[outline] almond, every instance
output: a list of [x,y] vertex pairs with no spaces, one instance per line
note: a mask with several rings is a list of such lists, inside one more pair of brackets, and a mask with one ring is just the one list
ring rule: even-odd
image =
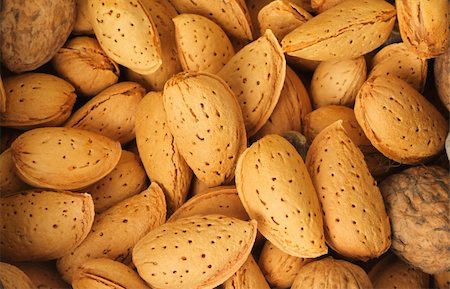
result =
[[318,194],[323,210],[326,241],[328,245],[340,254],[347,257],[364,261],[382,255],[391,245],[389,219],[386,212],[381,194],[376,182],[370,174],[362,153],[349,137],[344,128],[341,119],[320,132],[311,144],[306,160],[306,165]]
[[76,14],[74,26],[72,32],[72,33],[77,35],[80,34],[94,34],[89,13],[88,0],[76,0]]
[[96,213],[101,213],[123,200],[141,192],[147,187],[147,176],[138,156],[131,152],[123,150],[119,161],[113,170],[107,175],[99,181],[84,189],[84,191],[88,193],[92,196]]
[[13,162],[15,163],[17,175],[24,181],[32,186],[39,187],[65,190],[68,189],[77,189],[85,187],[99,180],[112,171],[120,159],[121,152],[121,148],[119,143],[101,135],[88,131],[70,128],[54,127],[56,128],[39,128],[28,131],[20,135],[11,145]]
[[75,89],[72,85],[60,78],[49,74],[37,73],[29,73],[15,76],[4,79],[4,88],[6,92],[6,101],[5,112],[0,115],[0,125],[20,128],[25,129],[42,126],[56,126],[60,125],[69,117],[76,99]]
[[341,3],[318,15],[294,30],[284,37],[281,43],[284,50],[288,55],[302,58],[310,60],[323,61],[353,59],[363,55],[379,47],[388,37],[394,25],[396,13],[395,8],[387,2],[378,0],[373,0],[355,1],[349,0]]
[[185,288],[213,288],[221,284],[234,274],[247,260],[256,237],[256,221],[244,221],[220,215],[208,215],[204,216],[194,216],[181,219],[163,225],[151,231],[137,243],[133,250],[133,261],[141,277],[152,287],[163,289],[168,288],[172,289]]
[[121,262],[127,263],[131,263],[131,251],[137,242],[150,231],[164,223],[166,216],[166,205],[162,191],[156,183],[152,183],[149,188],[139,194],[126,199],[102,213],[96,216],[91,231],[84,241],[77,247],[57,261],[57,267],[64,280],[71,284],[74,272],[77,269],[90,259],[100,258],[107,258]]
[[219,25],[205,17],[193,14],[181,14],[174,18],[177,48],[183,70],[188,71],[200,71],[212,73],[217,73],[231,58],[235,54],[234,49],[228,37]]
[[114,61],[138,73],[144,74],[148,74],[156,71],[162,65],[161,46],[156,26],[148,12],[139,0],[122,1],[108,0],[88,0],[90,20],[97,38],[106,55]]
[[434,72],[435,82],[439,98],[448,110],[450,111],[450,45],[446,52],[434,59]]
[[450,271],[444,271],[446,272],[439,273],[434,275],[434,282],[437,288],[440,289],[449,289],[450,287]]
[[267,135],[252,145],[240,156],[236,170],[236,186],[243,205],[250,217],[258,220],[258,229],[262,235],[280,249],[291,255],[299,257],[316,257],[327,253],[323,232],[322,214],[315,190],[302,159],[293,146],[285,139],[277,135]]
[[270,289],[270,288],[261,271],[254,259],[250,254],[246,262],[226,281],[222,285],[223,289],[252,289],[256,288],[261,289]]
[[32,289],[37,288],[26,274],[17,267],[7,263],[0,262],[0,283],[2,286],[2,288],[9,289]]
[[56,259],[68,253],[85,239],[91,228],[94,218],[94,206],[90,194],[76,193],[64,191],[55,192],[49,191],[30,190],[17,194],[1,197],[1,213],[2,241],[0,246],[2,254],[2,258],[13,261],[36,261]]
[[400,163],[411,164],[423,161],[436,154],[444,148],[445,139],[448,128],[448,123],[432,104],[406,82],[393,76],[381,76],[370,79],[364,83],[359,92],[355,104],[355,116],[365,134],[376,148],[387,157]]
[[248,137],[253,135],[266,123],[274,109],[278,101],[285,80],[286,68],[285,58],[276,38],[269,29],[266,33],[255,41],[247,45],[231,58],[231,59],[217,74],[224,79],[234,92],[237,97],[243,113],[244,121]]
[[52,261],[45,262],[28,262],[12,263],[25,273],[36,286],[35,288],[40,289],[67,289],[72,288],[67,283],[63,281],[56,269],[55,263]]
[[236,97],[226,83],[217,76],[206,73],[187,72],[176,75],[165,84],[163,99],[169,127],[179,151],[198,178],[207,185],[214,186],[230,181],[234,176],[234,171],[238,157],[246,146],[245,130],[241,112]]
[[12,193],[27,189],[29,186],[25,183],[16,175],[14,162],[12,160],[12,154],[11,149],[6,149],[0,156],[0,191],[3,196]]
[[353,107],[356,96],[361,86],[366,79],[366,74],[367,72],[365,58],[362,56],[357,58],[337,61],[325,61],[320,63],[315,70],[311,82],[311,96],[314,107],[316,108],[332,104]]

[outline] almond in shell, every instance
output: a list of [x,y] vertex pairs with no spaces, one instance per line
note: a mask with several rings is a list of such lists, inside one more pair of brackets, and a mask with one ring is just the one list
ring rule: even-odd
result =
[[0,158],[0,191],[2,196],[19,191],[24,190],[29,187],[29,186],[20,179],[17,175],[15,171],[15,166],[12,157],[11,149],[8,149],[1,153]]
[[45,262],[26,262],[12,263],[25,273],[36,286],[35,288],[40,289],[71,289],[70,285],[63,281],[63,280],[56,269],[55,262],[53,261],[49,261]]
[[262,289],[270,289],[270,288],[260,269],[251,254],[246,261],[228,280],[223,283],[222,288],[225,289],[251,289],[255,288]]
[[4,262],[0,262],[0,283],[4,289],[32,289],[37,288],[36,286],[24,272],[15,266]]

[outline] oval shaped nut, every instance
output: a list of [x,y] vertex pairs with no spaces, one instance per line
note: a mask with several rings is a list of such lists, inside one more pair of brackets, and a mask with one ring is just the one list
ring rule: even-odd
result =
[[252,145],[240,156],[236,170],[236,186],[243,205],[250,217],[258,220],[258,229],[262,235],[280,249],[291,255],[299,257],[317,257],[327,253],[323,232],[322,212],[315,190],[302,159],[293,146],[283,137],[276,135],[267,135]]
[[67,289],[71,288],[70,285],[63,281],[61,277],[57,271],[54,261],[49,261],[45,262],[26,262],[12,263],[25,273],[36,286],[33,288],[44,289]]
[[338,61],[325,61],[320,63],[314,72],[311,82],[311,97],[314,107],[317,108],[328,105],[341,105],[351,107],[353,107],[356,96],[361,86],[366,79],[367,71],[365,59],[363,56],[357,58]]
[[90,185],[101,179],[113,170],[120,158],[121,154],[121,144],[99,134],[84,130],[69,128],[56,127],[54,128],[39,128],[28,131],[20,135],[11,145],[13,162],[15,163],[16,171],[19,177],[25,182],[33,186],[38,187],[66,190],[79,189]]
[[239,39],[252,40],[252,30],[250,17],[245,1],[238,0],[222,1],[217,1],[211,2],[207,0],[169,0],[180,14],[185,13],[197,14],[208,18],[218,24],[228,35]]
[[435,58],[434,63],[434,71],[435,83],[438,95],[445,107],[450,111],[450,45],[446,52],[439,56]]
[[27,189],[29,186],[20,179],[17,175],[15,171],[15,167],[14,163],[12,159],[12,153],[10,148],[1,153],[0,158],[0,191],[3,196],[12,193]]
[[233,179],[236,163],[240,154],[245,148],[247,142],[242,114],[237,99],[226,83],[217,76],[205,73],[187,72],[176,75],[165,84],[163,99],[168,122],[168,126],[174,137],[175,143],[180,153],[199,180],[210,186],[216,186]]
[[311,0],[311,5],[313,9],[319,13],[321,13],[340,3],[344,1],[345,0]]
[[136,132],[136,141],[140,156],[145,170],[151,181],[156,181],[162,188],[166,197],[167,206],[169,215],[179,208],[185,201],[189,191],[189,187],[192,177],[192,171],[180,153],[168,125],[168,121],[163,103],[163,96],[161,92],[149,92],[140,102],[137,110],[135,126]]
[[101,213],[123,200],[139,193],[142,192],[147,185],[147,176],[138,156],[131,152],[123,150],[118,163],[112,171],[102,179],[83,190],[92,196],[96,213]]
[[76,9],[76,0],[37,0],[35,1],[11,1],[5,2],[0,13],[0,29],[2,36],[2,40],[0,44],[1,56],[1,62],[11,71],[17,73],[34,70],[49,61],[63,45],[71,33],[75,21]]
[[357,289],[374,288],[366,272],[360,267],[344,260],[336,260],[331,257],[312,262],[304,266],[300,269],[291,289],[319,288],[317,286],[324,289],[339,288]]
[[14,76],[4,79],[4,86],[6,93],[6,101],[5,112],[0,115],[0,126],[16,127],[22,129],[28,129],[41,126],[57,126],[62,124],[70,115],[76,99],[75,89],[72,85],[60,78],[49,74],[37,73],[28,73],[20,75]]
[[256,220],[244,221],[220,215],[208,215],[204,216],[194,216],[181,219],[163,225],[151,231],[137,243],[133,250],[133,261],[140,276],[152,287],[163,289],[199,288],[213,288],[221,284],[234,274],[247,260],[256,237],[257,229]]
[[370,174],[363,155],[347,134],[341,121],[337,121],[322,131],[313,141],[307,154],[306,165],[319,197],[322,206],[324,217],[325,236],[328,245],[341,255],[354,259],[367,260],[381,255],[391,246],[389,219],[386,212],[381,194],[376,182]]
[[76,14],[74,26],[72,32],[72,33],[76,35],[81,34],[83,35],[88,34],[94,34],[89,13],[88,2],[88,0],[76,0]]
[[186,71],[200,71],[212,73],[217,73],[231,58],[235,54],[234,49],[228,37],[219,25],[207,18],[196,14],[181,14],[172,19],[175,25],[176,44],[182,67]]
[[85,239],[93,223],[94,217],[94,206],[91,195],[83,193],[75,193],[64,191],[53,192],[49,191],[29,190],[21,193],[0,198],[1,206],[1,222],[2,241],[0,246],[3,258],[14,262],[27,261],[41,261],[59,258],[68,253]]
[[417,54],[425,58],[433,58],[445,52],[449,44],[449,32],[448,34],[449,18],[448,14],[449,8],[449,4],[447,0],[424,1],[422,0],[401,0],[396,1],[397,15],[401,37],[404,43]]
[[60,49],[52,59],[52,65],[57,74],[75,86],[76,90],[82,95],[90,97],[99,93],[103,90],[117,82],[120,75],[120,70],[118,65],[106,55],[96,39],[83,36],[74,38],[67,42],[65,46]]
[[412,86],[418,91],[423,91],[427,76],[428,67],[426,59],[420,57],[409,49],[404,43],[395,43],[385,47],[375,54],[371,61],[371,69],[368,78],[376,77],[386,75],[395,76],[405,81]]
[[396,13],[394,6],[385,1],[373,0],[365,0],[363,1],[345,1],[318,15],[285,36],[281,42],[283,49],[288,55],[310,60],[323,61],[353,59],[363,55],[375,49],[383,44],[388,37],[394,25]]
[[196,215],[201,215],[218,214],[243,220],[248,220],[249,218],[239,198],[236,188],[229,186],[212,188],[211,191],[197,195],[191,198],[170,216],[168,222]]
[[0,262],[0,283],[2,284],[2,288],[7,289],[32,289],[37,288],[27,275],[21,270],[15,266],[4,262]]
[[296,4],[294,0],[276,0],[267,4],[259,11],[258,16],[259,27],[261,36],[268,29],[272,30],[277,39],[280,41],[290,32],[299,26],[305,23],[313,17],[313,16],[300,6]]
[[433,276],[435,285],[439,289],[446,289],[450,288],[450,271],[446,271],[441,273],[436,274]]
[[108,57],[114,61],[138,73],[145,74],[149,74],[156,71],[162,65],[161,52],[161,45],[156,26],[148,12],[139,0],[122,1],[108,0],[88,0],[89,14],[94,31],[99,43]]
[[124,144],[135,138],[135,117],[139,102],[145,94],[145,89],[137,83],[133,82],[121,82],[107,88],[93,98],[71,115],[65,124],[65,127],[72,128],[76,128],[94,132]]
[[237,97],[243,114],[246,129],[248,137],[253,135],[266,123],[273,111],[278,101],[285,80],[286,70],[286,61],[283,53],[274,34],[268,29],[266,33],[255,41],[247,45],[231,58],[231,60],[218,72],[218,76],[225,80]]
[[137,273],[127,266],[119,262],[104,258],[88,260],[75,271],[72,283],[73,289],[90,289],[94,288],[99,289],[149,289],[146,283],[141,279]]
[[258,264],[268,283],[273,287],[283,289],[291,287],[299,270],[312,259],[308,259],[292,256],[280,250],[269,241],[266,241],[261,252],[259,259]]
[[107,258],[127,264],[131,263],[131,251],[135,244],[150,231],[163,224],[166,219],[166,205],[163,192],[157,183],[153,182],[148,189],[136,195],[124,200],[102,213],[97,215],[91,231],[84,241],[77,247],[57,261],[57,268],[65,281],[71,283],[73,277],[74,271],[89,259],[102,258]]
[[250,254],[244,264],[234,273],[232,277],[225,281],[222,286],[223,289],[249,289],[253,288],[264,289],[270,289],[270,288],[260,269],[251,254]]
[[367,137],[376,148],[387,157],[398,162],[406,164],[418,163],[431,157],[443,149],[448,128],[448,123],[432,104],[423,96],[412,87],[404,81],[395,77],[381,76],[365,82],[361,88],[356,99],[354,111],[357,120]]

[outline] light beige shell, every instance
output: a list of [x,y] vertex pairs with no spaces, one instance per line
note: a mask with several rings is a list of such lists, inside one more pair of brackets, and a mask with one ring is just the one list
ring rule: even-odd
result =
[[62,124],[70,115],[76,99],[75,89],[72,85],[60,78],[49,74],[37,73],[28,73],[10,77],[3,80],[6,93],[6,101],[5,112],[0,115],[0,126],[16,127],[22,129],[28,129],[41,126],[57,126]]
[[90,259],[100,258],[107,258],[128,264],[131,262],[131,252],[136,243],[150,231],[164,223],[166,218],[166,206],[163,192],[156,183],[152,183],[148,189],[139,194],[126,199],[102,213],[96,216],[91,231],[84,241],[77,247],[57,261],[57,268],[65,281],[71,283],[74,271]]
[[359,92],[356,100],[354,109],[356,118],[365,134],[376,148],[387,157],[400,163],[411,164],[421,162],[443,150],[448,127],[448,123],[432,104],[423,96],[412,87],[404,81],[392,76],[381,76],[376,78],[372,78],[364,83]]
[[88,4],[88,0],[76,0],[76,14],[74,26],[72,32],[72,33],[77,35],[80,34],[94,34],[90,18]]
[[433,275],[434,279],[434,282],[438,289],[449,289],[450,287],[450,271],[446,271],[441,273]]
[[284,289],[291,287],[298,272],[301,268],[313,259],[308,259],[292,256],[280,250],[269,241],[266,241],[261,252],[258,263],[268,283],[274,288]]
[[231,88],[238,99],[243,115],[248,138],[253,135],[266,123],[273,111],[278,101],[285,80],[286,68],[286,61],[283,53],[274,34],[268,29],[266,33],[255,41],[247,45],[231,58],[231,60],[217,74],[224,79]]
[[244,0],[213,1],[205,0],[169,0],[179,13],[189,13],[196,14],[207,17],[216,23],[230,36],[240,39],[245,39],[252,40],[252,31],[251,22],[247,7]]
[[346,1],[337,5],[322,13],[297,28],[284,37],[281,42],[283,49],[288,55],[316,61],[343,60],[356,58],[365,54],[379,47],[389,36],[395,21],[396,12],[394,7],[386,1],[372,0],[365,0],[361,1]]
[[401,37],[404,43],[417,54],[425,58],[430,58],[435,57],[445,52],[449,45],[449,4],[448,0],[435,0],[431,1],[417,0],[396,0],[397,15]]
[[304,289],[311,288],[334,289],[362,289],[373,288],[372,284],[368,276],[362,268],[349,262],[342,260],[336,260],[330,257],[324,259],[312,262],[304,266],[300,269],[291,289]]
[[92,196],[96,213],[101,213],[125,199],[142,192],[147,186],[147,176],[138,156],[131,152],[123,150],[119,161],[112,171],[102,179],[83,190]]
[[135,125],[136,131],[136,141],[140,157],[143,163],[145,170],[151,181],[155,181],[160,185],[164,192],[168,208],[168,216],[177,209],[185,202],[189,189],[189,185],[192,178],[192,171],[180,154],[178,149],[174,141],[174,138],[168,127],[168,122],[164,108],[163,101],[163,96],[161,92],[150,92],[140,101],[136,116],[136,121]]
[[74,193],[66,191],[60,191],[56,192],[32,190],[0,198],[1,212],[2,241],[0,247],[3,259],[10,260],[15,262],[24,261],[44,261],[59,258],[68,253],[85,239],[89,232],[94,220],[94,206],[91,195],[83,193]]
[[75,289],[149,289],[146,283],[141,279],[137,273],[127,266],[119,262],[104,258],[98,258],[89,260],[82,264],[75,272],[73,277],[72,286]]
[[363,260],[363,261],[380,256],[388,249],[391,243],[391,230],[381,194],[376,182],[370,174],[363,155],[347,134],[340,119],[320,132],[310,146],[306,160],[306,165],[319,197],[322,206],[324,217],[325,236],[328,245],[340,254],[349,258]]
[[54,128],[39,128],[28,131],[20,135],[11,145],[13,161],[16,167],[16,172],[21,179],[32,186],[39,187],[66,190],[78,189],[89,186],[99,180],[112,171],[120,159],[121,151],[120,143],[113,141],[108,138],[98,134],[84,130],[69,128],[56,127]]
[[52,260],[47,262],[26,262],[14,263],[14,265],[24,272],[36,286],[35,288],[40,289],[69,289],[70,285],[63,281],[56,269],[55,264]]
[[33,289],[37,288],[36,286],[24,272],[15,266],[4,262],[0,262],[0,283],[4,289]]
[[3,82],[1,74],[0,75],[0,113],[4,113],[6,110],[6,97],[7,99],[6,93]]
[[90,97],[95,95],[118,81],[120,74],[119,66],[112,60],[108,58],[96,39],[83,36],[74,38],[67,42],[56,54],[52,60],[52,64],[57,74],[72,84],[81,95]]
[[450,111],[450,45],[446,52],[435,58],[434,63],[434,71],[435,83],[436,87],[439,97],[446,108]]
[[110,0],[88,0],[89,12],[91,21],[96,37],[107,56],[116,62],[138,73],[145,74],[149,74],[156,71],[162,65],[161,47],[160,40],[156,26],[148,12],[139,0],[120,1]]
[[12,193],[27,189],[29,186],[25,183],[16,175],[14,161],[13,163],[11,149],[8,149],[1,153],[0,158],[0,191],[2,196]]
[[176,37],[176,43],[182,67],[184,71],[200,71],[212,73],[217,73],[231,58],[235,54],[234,49],[228,37],[219,25],[207,18],[196,14],[181,14],[174,18]]
[[210,186],[215,186],[231,181],[234,176],[234,172],[237,160],[240,154],[246,148],[246,138],[244,124],[241,111],[236,97],[226,83],[217,76],[208,73],[192,72],[187,72],[176,75],[165,84],[163,99],[168,122],[168,126],[174,137],[178,150],[194,173],[200,180]]
[[254,288],[263,289],[270,289],[270,288],[261,271],[251,254],[250,254],[244,264],[234,273],[232,277],[225,281],[222,286],[223,289],[256,289]]
[[120,82],[107,88],[91,99],[74,113],[70,117],[65,124],[65,127],[72,128],[76,128],[94,132],[124,144],[135,138],[135,117],[138,105],[145,93],[145,89],[137,83],[133,82]]
[[133,250],[133,261],[140,276],[152,287],[163,289],[175,289],[194,288],[199,289],[214,288],[228,279],[243,265],[250,253],[256,236],[257,228],[256,220],[244,221],[222,215],[190,216],[189,217],[165,224],[153,230],[138,242]]
[[354,59],[350,59],[338,61],[325,61],[320,63],[315,70],[311,82],[311,99],[315,108],[333,104],[353,107],[356,96],[361,86],[366,79],[367,71],[366,62],[363,56],[361,56]]
[[340,3],[344,1],[345,0],[311,0],[311,5],[313,9],[314,9],[319,13],[321,13]]
[[293,146],[283,137],[276,135],[268,135],[254,143],[240,156],[236,170],[236,187],[243,205],[250,217],[258,221],[258,230],[267,239],[280,249],[291,255],[299,257],[317,257],[327,253],[323,231],[322,211],[315,190],[302,159]]

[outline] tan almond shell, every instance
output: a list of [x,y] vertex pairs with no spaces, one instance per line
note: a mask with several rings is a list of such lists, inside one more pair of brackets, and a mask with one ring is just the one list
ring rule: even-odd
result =
[[58,75],[65,79],[75,87],[78,93],[84,96],[91,97],[99,93],[108,87],[118,82],[120,74],[120,70],[118,65],[106,55],[96,39],[84,36],[80,36],[69,40],[56,54],[52,59],[52,65]]
[[349,137],[342,124],[340,119],[320,132],[311,144],[306,159],[306,165],[319,197],[323,211],[324,217],[325,236],[328,245],[340,254],[346,257],[365,261],[382,255],[391,245],[391,231],[389,221],[380,191],[375,181],[371,175],[366,164],[362,153]]
[[74,87],[63,79],[49,74],[39,73],[28,73],[10,77],[3,80],[4,86],[6,93],[6,101],[5,112],[0,115],[0,125],[25,129],[43,126],[57,126],[62,124],[70,116],[74,104],[76,100],[76,96]]
[[447,271],[433,275],[434,281],[435,284],[438,289],[449,289],[450,287],[450,271]]
[[54,192],[50,191],[31,190],[0,198],[2,208],[1,213],[2,241],[0,247],[2,254],[2,258],[16,262],[25,261],[44,261],[59,258],[67,254],[84,240],[88,234],[94,221],[94,205],[90,195],[83,193],[74,193],[66,191],[60,191]]
[[2,284],[2,288],[9,289],[33,289],[37,288],[36,286],[24,272],[15,266],[4,262],[0,262],[0,284]]
[[444,118],[430,102],[406,82],[393,76],[381,76],[367,80],[361,88],[356,99],[354,111],[357,120],[367,137],[376,148],[387,157],[398,162],[406,164],[418,163],[427,159],[436,154],[443,149],[448,128],[448,123]]
[[388,37],[394,25],[396,13],[394,6],[385,1],[373,0],[366,0],[362,1],[345,1],[316,16],[304,24],[300,26],[285,36],[281,42],[283,49],[288,55],[311,60],[322,61],[351,59],[359,57],[379,47]]
[[331,257],[312,262],[307,264],[300,269],[291,289],[300,289],[315,288],[320,285],[322,289],[342,288],[349,289],[362,289],[373,288],[372,284],[366,272],[359,266],[343,260],[336,260]]
[[325,61],[320,63],[315,70],[310,84],[311,98],[314,107],[317,108],[328,105],[342,105],[344,106],[353,107],[356,96],[361,86],[366,79],[367,71],[366,62],[363,56],[361,56],[354,59],[350,59],[337,61]]
[[263,289],[270,289],[270,288],[260,269],[254,259],[252,255],[250,254],[246,261],[228,280],[223,283],[222,288],[225,289],[256,289],[254,288]]
[[149,74],[140,74],[129,69],[127,71],[127,77],[131,80],[139,82],[149,91],[162,91],[166,81],[175,74],[182,70],[176,45],[175,34],[175,28],[172,19],[178,15],[178,14],[174,7],[166,0],[140,0],[151,17],[153,19],[160,38],[161,48],[161,54],[162,64],[157,70]]
[[239,159],[236,171],[236,186],[241,201],[249,216],[258,222],[258,230],[267,239],[280,249],[291,255],[299,257],[317,257],[327,253],[323,231],[322,213],[315,189],[302,159],[293,146],[283,137],[276,135],[268,135],[259,140],[246,149]]
[[138,155],[122,149],[122,153],[118,163],[110,173],[100,180],[83,190],[92,196],[96,214],[101,213],[125,199],[142,192],[147,186],[147,176]]
[[262,249],[259,259],[258,264],[267,281],[273,288],[284,289],[290,288],[301,268],[313,259],[308,259],[292,256],[280,250],[269,241],[266,241]]
[[72,33],[76,35],[83,34],[94,34],[94,33],[90,18],[88,4],[88,0],[76,0],[76,14],[74,26],[72,32]]
[[199,71],[211,73],[217,73],[232,57],[235,53],[230,40],[221,27],[206,17],[194,14],[181,14],[172,19],[175,25],[176,44],[182,67],[184,71]]
[[104,136],[124,144],[135,138],[135,117],[139,102],[145,94],[145,90],[140,84],[133,82],[120,82],[107,88],[91,99],[85,104],[71,115],[64,126],[70,128],[75,128],[90,131]]
[[286,72],[286,61],[283,53],[274,34],[268,29],[264,35],[247,45],[234,55],[228,63],[218,72],[218,76],[224,79],[231,88],[238,99],[243,115],[248,138],[253,135],[266,123],[276,106],[284,84]]
[[299,26],[305,23],[313,17],[313,16],[300,6],[296,4],[294,0],[275,0],[263,7],[258,14],[258,18],[260,33],[262,36],[267,29],[271,30],[279,41],[280,41],[290,32]]
[[434,63],[434,70],[435,84],[437,89],[438,95],[440,99],[447,109],[450,111],[450,45],[446,52],[435,58]]
[[57,261],[57,268],[65,281],[71,283],[74,271],[90,259],[101,258],[107,258],[127,264],[131,262],[131,252],[136,243],[150,231],[153,230],[164,223],[166,218],[166,205],[163,192],[159,186],[154,182],[148,189],[136,195],[124,200],[102,213],[96,216],[91,231],[84,241],[77,247]]
[[104,258],[98,258],[89,260],[82,264],[74,273],[72,284],[73,289],[118,289],[149,289],[146,283],[141,279],[137,273],[127,266],[119,262]]
[[185,13],[197,14],[208,18],[216,23],[230,36],[240,39],[245,39],[252,40],[252,29],[250,17],[247,7],[244,0],[214,1],[213,2],[206,0],[169,0],[180,14]]
[[213,288],[221,284],[234,274],[246,261],[251,251],[257,232],[257,224],[255,220],[244,221],[221,215],[207,215],[205,216],[192,216],[165,224],[153,230],[140,240],[133,249],[133,261],[140,276],[152,287],[162,289],[172,289],[193,288],[200,289]]
[[311,0],[311,5],[313,9],[319,13],[321,13],[331,8],[344,1],[345,0]]
[[235,95],[225,82],[216,75],[199,72],[184,72],[173,77],[165,84],[163,99],[169,127],[179,151],[198,179],[210,186],[216,186],[233,180],[236,163],[239,156],[246,147],[247,143],[242,113]]
[[287,131],[302,131],[302,120],[311,110],[311,105],[308,93],[302,81],[291,68],[287,67],[285,81],[277,104],[268,120],[260,130],[255,134],[253,138],[258,139],[266,135],[273,134],[281,134]]
[[371,69],[368,78],[387,75],[395,76],[405,81],[412,86],[418,91],[423,91],[427,77],[428,65],[426,59],[420,57],[409,49],[404,43],[397,43],[386,46],[382,49],[372,58],[371,65]]
[[218,214],[243,220],[249,220],[249,217],[244,208],[239,198],[236,188],[231,186],[224,186],[222,187],[217,187],[206,193],[197,195],[191,198],[170,216],[168,222],[196,215],[201,215]]
[[96,37],[107,56],[116,62],[138,73],[145,74],[149,74],[154,72],[162,65],[161,45],[156,26],[151,16],[139,0],[122,1],[108,0],[88,0],[90,18]]
[[168,127],[168,122],[164,108],[163,101],[163,96],[161,92],[149,92],[141,101],[137,110],[135,127],[136,129],[136,141],[140,157],[146,172],[151,181],[155,181],[160,185],[164,192],[166,199],[169,215],[179,208],[185,201],[189,191],[189,187],[192,177],[192,171],[180,153],[175,143],[174,138]]
[[448,0],[436,0],[432,1],[414,0],[396,0],[397,15],[401,37],[403,41],[408,47],[421,57],[428,58],[435,57],[445,52],[449,45],[449,18],[448,14],[449,10],[449,5]]
[[428,288],[429,282],[429,275],[417,269],[411,267],[392,254],[385,257],[381,260],[370,270],[368,274],[373,284],[373,288]]
[[10,148],[9,148],[0,154],[0,192],[2,196],[12,193],[27,189],[29,186],[20,179],[17,175],[15,171],[15,167],[14,163],[12,159],[12,153]]
[[69,289],[70,285],[65,282],[64,281],[56,270],[55,261],[48,261],[46,262],[25,262],[13,263],[14,266],[16,266],[25,273],[36,286],[35,288],[40,289]]
[[30,185],[37,187],[65,190],[73,190],[89,186],[102,178],[112,171],[120,159],[121,153],[121,144],[99,134],[79,129],[56,127],[52,128],[51,127],[33,129],[22,134],[11,144],[12,154],[12,158],[16,168],[16,172],[21,179]]
[[0,75],[0,113],[4,113],[6,110],[6,104],[7,98],[6,93],[3,82],[1,74]]

